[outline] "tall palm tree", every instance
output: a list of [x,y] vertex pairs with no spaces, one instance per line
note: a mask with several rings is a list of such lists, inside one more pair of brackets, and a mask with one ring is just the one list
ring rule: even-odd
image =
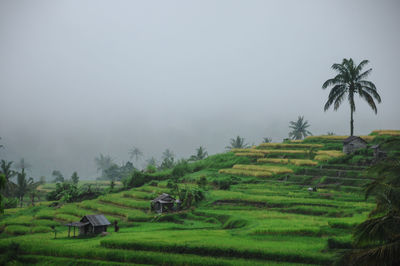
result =
[[289,137],[295,140],[300,140],[306,137],[307,136],[312,135],[312,133],[306,129],[311,126],[308,123],[308,121],[304,121],[304,116],[299,116],[297,121],[290,121],[289,124],[290,124],[289,127],[290,128],[293,130],[289,133]]
[[230,141],[230,145],[225,147],[229,150],[231,149],[236,148],[248,148],[250,147],[248,143],[245,142],[245,139],[239,136],[235,137],[237,138],[231,138]]
[[353,136],[354,130],[354,125],[353,114],[356,109],[354,99],[354,95],[357,94],[366,101],[376,114],[377,112],[377,108],[374,99],[379,103],[381,102],[380,96],[377,92],[376,86],[370,81],[364,79],[368,77],[372,70],[371,68],[363,72],[362,71],[363,67],[369,63],[369,60],[364,60],[358,65],[355,64],[351,58],[349,59],[343,59],[341,64],[334,63],[331,68],[339,73],[335,77],[327,80],[322,86],[323,90],[330,86],[333,86],[328,97],[328,100],[323,108],[326,112],[333,103],[335,112],[337,110],[343,101],[347,96],[350,106],[351,115],[350,118],[350,135]]
[[95,157],[95,159],[94,159],[97,166],[97,171],[101,171],[103,178],[105,175],[105,170],[106,170],[113,165],[113,159],[108,155],[106,155],[100,154],[99,157]]
[[131,160],[133,158],[135,158],[136,161],[143,156],[143,152],[138,148],[137,147],[133,147],[129,152]]

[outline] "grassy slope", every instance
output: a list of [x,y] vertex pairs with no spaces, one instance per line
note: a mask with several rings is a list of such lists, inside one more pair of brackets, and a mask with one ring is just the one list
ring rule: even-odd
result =
[[[15,242],[20,244],[20,260],[30,264],[46,264],[51,265],[73,261],[77,265],[127,264],[202,265],[281,265],[328,264],[336,255],[336,251],[328,248],[328,238],[344,242],[350,241],[351,231],[354,225],[362,221],[374,205],[372,201],[365,202],[359,187],[368,181],[363,174],[362,167],[349,167],[350,158],[344,163],[337,158],[335,164],[319,167],[294,165],[297,159],[309,159],[308,147],[293,147],[293,145],[279,145],[279,153],[264,153],[270,158],[278,158],[288,150],[304,150],[302,157],[296,154],[292,165],[289,159],[282,164],[257,162],[257,158],[237,156],[232,153],[215,155],[192,165],[194,172],[187,174],[181,179],[180,186],[196,186],[193,182],[205,176],[209,182],[205,200],[195,208],[179,213],[158,216],[148,211],[149,200],[161,193],[170,191],[166,187],[166,181],[160,181],[157,186],[144,186],[127,191],[106,195],[93,200],[69,204],[57,209],[44,206],[29,208],[8,210],[0,219],[0,250],[5,251],[10,250],[10,244]],[[67,228],[62,226],[65,222],[78,220],[83,214],[104,213],[110,221],[118,220],[121,227],[120,233],[111,232],[107,237],[77,238],[67,238]],[[219,169],[230,169],[235,165],[256,165],[270,168],[271,172],[278,167],[290,168],[294,173],[284,173],[262,178],[250,175],[236,176],[232,179],[232,175],[219,173]],[[222,179],[235,180],[229,190],[219,190],[211,183]],[[325,139],[320,140],[313,138],[311,143],[337,147],[337,143],[331,143]],[[308,192],[308,186],[319,186],[318,192]],[[51,225],[57,225],[57,240],[51,230]],[[3,252],[1,259],[9,260],[7,253]],[[155,174],[168,176],[172,171]],[[288,152],[286,156],[293,156],[294,152]],[[267,144],[262,150],[269,149]]]

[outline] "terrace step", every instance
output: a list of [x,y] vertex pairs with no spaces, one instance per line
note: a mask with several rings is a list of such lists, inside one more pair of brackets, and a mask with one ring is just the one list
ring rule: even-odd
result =
[[322,169],[326,169],[343,170],[355,170],[362,171],[367,169],[368,168],[367,166],[349,165],[345,165],[329,164],[326,164],[318,166],[318,168]]

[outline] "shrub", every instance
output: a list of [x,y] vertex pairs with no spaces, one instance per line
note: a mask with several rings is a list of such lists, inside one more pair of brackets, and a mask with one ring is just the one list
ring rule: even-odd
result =
[[178,178],[183,177],[186,173],[190,173],[191,171],[191,169],[187,161],[185,160],[180,160],[173,169],[172,171],[172,175],[174,178]]

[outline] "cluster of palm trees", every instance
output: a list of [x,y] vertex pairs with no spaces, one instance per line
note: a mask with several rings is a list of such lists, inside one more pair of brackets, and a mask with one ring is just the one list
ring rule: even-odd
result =
[[[0,165],[0,173],[4,178],[4,185],[1,191],[2,195],[7,198],[17,198],[19,201],[21,207],[22,207],[23,201],[25,195],[30,194],[32,206],[34,202],[36,195],[36,189],[43,182],[35,182],[32,177],[27,178],[26,170],[31,166],[22,158],[16,165],[16,169],[19,169],[19,171],[13,170],[12,167],[13,162],[8,162],[4,160],[1,160]],[[11,180],[16,176],[17,178],[16,183]]]

